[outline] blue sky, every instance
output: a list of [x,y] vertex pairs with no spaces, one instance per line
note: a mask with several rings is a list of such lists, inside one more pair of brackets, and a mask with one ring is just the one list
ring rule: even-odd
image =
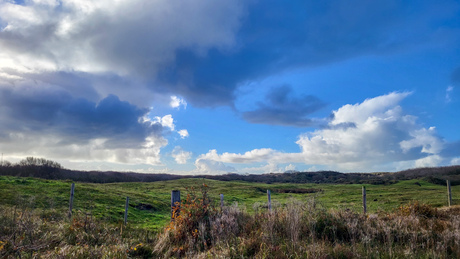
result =
[[15,162],[30,155],[54,160],[71,169],[132,171],[151,173],[208,174],[330,170],[349,172],[396,171],[414,167],[460,165],[460,47],[460,3],[456,1],[264,1],[164,0],[152,1],[28,0],[24,1],[0,0],[0,149],[5,160]]

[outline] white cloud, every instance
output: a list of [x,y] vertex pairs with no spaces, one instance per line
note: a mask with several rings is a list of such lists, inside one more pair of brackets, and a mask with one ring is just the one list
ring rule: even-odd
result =
[[175,128],[174,122],[174,118],[173,120],[172,115],[168,114],[170,115],[166,115],[162,117],[155,116],[155,122],[157,122],[161,124],[164,127],[170,128],[173,132]]
[[317,130],[312,133],[302,135],[297,142],[303,151],[300,155],[306,164],[335,164],[339,169],[358,170],[365,170],[374,164],[383,164],[392,161],[413,160],[425,156],[424,154],[437,154],[442,149],[443,143],[441,139],[436,136],[434,128],[425,129],[417,123],[414,116],[404,114],[402,108],[398,105],[401,100],[409,95],[409,93],[392,93],[366,100],[362,103],[353,105],[346,105],[334,112],[334,117],[330,123],[331,126],[346,125],[342,127]]
[[[171,114],[161,117],[157,116],[153,119],[152,123],[158,123],[162,125],[163,127],[168,128],[172,131],[175,132],[176,132],[175,128],[174,119]],[[184,139],[190,136],[187,129],[182,129],[177,131],[181,139]],[[149,120],[148,118],[144,118],[144,120]]]
[[313,167],[310,167],[306,170],[304,171],[311,172],[319,171],[319,169],[315,166],[311,166]]
[[284,169],[284,171],[292,171],[296,170],[296,166],[292,164],[287,165]]
[[237,171],[234,167],[228,166],[221,162],[205,159],[200,159],[195,161],[195,164],[196,168],[193,172],[193,173],[198,174],[222,174],[233,173]]
[[440,152],[443,148],[443,142],[436,135],[435,127],[430,127],[429,129],[423,128],[414,131],[409,133],[413,138],[409,140],[404,140],[400,142],[401,149],[405,152],[413,148],[422,147],[421,152],[431,154],[436,154]]
[[81,163],[94,162],[134,164],[162,165],[160,158],[160,152],[161,148],[167,145],[168,141],[162,137],[151,136],[146,138],[142,146],[130,148],[113,148],[107,147],[108,140],[102,138],[89,140],[85,143],[70,143],[65,137],[61,137],[54,135],[37,135],[13,133],[9,135],[9,142],[3,142],[2,147],[9,157],[24,157],[24,153],[30,156],[45,157],[49,159],[62,160],[68,160]]
[[454,87],[452,86],[448,86],[446,90],[446,92],[445,99],[447,103],[451,102],[452,100],[451,95],[454,89]]
[[280,168],[278,164],[273,162],[269,162],[260,166],[246,167],[239,170],[239,172],[251,174],[255,174],[274,173],[281,173],[285,171],[281,168]]
[[11,67],[7,64],[15,64],[15,68],[31,71],[35,73],[46,70],[75,71],[94,73],[114,72],[120,75],[154,75],[158,69],[174,61],[176,50],[182,48],[192,48],[197,52],[205,53],[207,49],[214,47],[224,49],[234,45],[234,34],[240,23],[240,18],[243,13],[243,5],[238,1],[223,1],[199,0],[190,2],[163,0],[152,1],[128,0],[111,1],[107,0],[92,1],[82,0],[55,1],[50,0],[26,1],[24,5],[18,5],[11,1],[0,1],[1,28],[0,45],[2,52],[0,59],[0,70]]
[[74,97],[67,91],[53,85],[40,84],[38,88],[33,85],[20,83],[13,86],[7,86],[0,84],[0,134],[0,142],[4,153],[12,157],[38,156],[50,159],[66,159],[74,161],[88,162],[101,161],[114,163],[161,165],[160,156],[160,150],[169,143],[163,135],[164,127],[171,127],[173,119],[168,117],[159,120],[163,123],[149,119],[149,110],[119,99],[118,97],[110,95],[95,103],[87,99]]
[[189,137],[189,134],[187,130],[185,129],[181,129],[183,130],[179,130],[178,133],[182,139],[186,139],[184,138]]
[[172,156],[178,164],[186,164],[187,162],[191,157],[192,153],[190,152],[184,151],[180,146],[176,146],[173,150],[172,152]]
[[218,154],[216,150],[211,150],[197,159],[197,161],[204,159],[224,163],[234,163],[245,164],[266,162],[268,171],[270,165],[285,163],[303,163],[309,165],[321,165],[334,170],[357,171],[368,171],[386,167],[390,163],[408,161],[416,166],[427,165],[436,165],[441,163],[442,159],[439,155],[444,146],[444,142],[436,134],[435,127],[425,128],[416,122],[416,117],[404,114],[398,103],[411,93],[394,93],[389,94],[365,100],[362,104],[346,105],[333,112],[334,116],[329,123],[329,127],[300,135],[297,143],[302,151],[298,153],[285,153],[270,149],[256,149],[242,154],[228,153]]
[[171,97],[170,106],[173,108],[180,108],[180,106],[183,106],[185,110],[187,106],[187,102],[183,99],[176,96],[171,96],[170,99]]
[[415,162],[415,166],[413,166],[419,168],[422,167],[434,167],[440,165],[441,161],[442,163],[444,159],[438,155],[432,155],[424,158],[418,159]]
[[397,104],[403,99],[410,95],[410,92],[396,93],[398,92],[393,92],[389,94],[368,99],[361,103],[352,105],[348,104],[343,106],[336,111],[333,112],[334,117],[330,124],[333,125],[338,125],[342,123],[350,123],[365,124],[369,120],[373,118],[384,117],[388,119],[391,119],[394,112],[399,112]]
[[253,174],[257,174],[276,173],[283,173],[289,171],[294,171],[296,170],[296,166],[292,164],[291,164],[284,166],[279,164],[275,161],[269,161],[269,162],[260,166],[247,167],[243,168],[242,168],[238,171],[241,172]]
[[265,161],[269,159],[274,155],[275,151],[271,149],[257,149],[241,154],[230,153],[226,152],[220,155],[216,152],[218,151],[214,149],[205,154],[199,156],[196,160],[209,160],[221,162],[232,163],[249,163],[260,162]]

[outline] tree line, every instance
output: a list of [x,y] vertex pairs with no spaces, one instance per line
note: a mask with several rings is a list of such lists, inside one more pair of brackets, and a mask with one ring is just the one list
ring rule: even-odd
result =
[[223,175],[204,175],[186,176],[166,174],[151,174],[128,172],[100,171],[83,171],[66,169],[57,162],[42,158],[28,157],[16,163],[12,163],[7,161],[2,161],[0,165],[0,175],[6,175],[22,177],[33,177],[57,180],[68,180],[84,182],[100,183],[123,182],[149,182],[171,180],[186,178],[203,178],[224,181],[240,181],[264,183],[318,183],[353,184],[393,184],[401,180],[422,179],[436,184],[445,185],[445,180],[450,180],[452,185],[460,185],[460,165],[455,166],[416,168],[397,172],[361,173],[342,173],[334,171],[303,172],[291,171],[283,173],[253,174],[239,174],[231,173]]

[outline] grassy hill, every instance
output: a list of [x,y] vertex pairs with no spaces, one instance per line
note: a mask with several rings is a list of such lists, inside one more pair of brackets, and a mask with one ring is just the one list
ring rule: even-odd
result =
[[[43,159],[29,159],[16,165],[8,164],[0,166],[0,257],[7,258],[256,258],[460,258],[460,184],[460,166],[414,169],[393,173],[345,174],[337,172],[291,172],[283,174],[200,176],[190,177],[111,172],[80,172],[64,169],[57,163]],[[180,190],[182,198],[181,216],[171,221],[170,195],[172,190]],[[71,183],[76,183],[72,221],[67,216]],[[452,181],[453,207],[447,208],[446,178]],[[366,186],[368,215],[363,215],[361,189]],[[123,225],[126,196],[130,198],[127,226]],[[273,213],[269,212],[267,206],[267,190],[271,191]],[[226,206],[221,211],[219,196],[223,192]]]
[[[256,183],[244,181],[223,181],[193,178],[151,182],[99,183],[76,182],[73,221],[67,218],[71,180],[51,180],[27,177],[0,176],[0,257],[11,258],[167,258],[175,257],[200,258],[307,258],[406,257],[408,252],[416,258],[460,257],[460,231],[459,227],[460,211],[457,207],[437,209],[447,205],[446,187],[422,180],[401,180],[391,185],[310,183],[303,184],[289,183]],[[170,190],[181,190],[183,205],[180,218],[170,222]],[[361,186],[367,187],[368,216],[362,214]],[[460,204],[460,186],[452,186],[453,204]],[[123,225],[125,200],[128,195],[130,199],[127,227]],[[267,211],[267,189],[271,190],[273,214]],[[226,207],[222,212],[219,207],[219,193],[224,193]],[[201,193],[204,187],[207,194]]]
[[[447,205],[446,187],[424,181],[414,180],[404,180],[392,185],[350,184],[304,184],[282,183],[271,184],[259,183],[250,183],[242,181],[222,181],[192,178],[148,183],[143,182],[111,183],[102,184],[77,182],[75,188],[74,209],[82,213],[89,213],[94,217],[112,223],[122,223],[126,196],[130,196],[130,204],[128,218],[129,224],[136,227],[152,229],[158,229],[162,227],[169,221],[170,213],[170,194],[172,190],[181,190],[182,198],[193,189],[198,189],[205,183],[209,188],[209,194],[214,203],[220,201],[219,194],[224,194],[226,204],[238,203],[250,212],[257,210],[265,210],[267,201],[267,189],[271,189],[271,195],[274,206],[280,206],[292,198],[304,201],[313,198],[327,208],[361,211],[362,206],[361,187],[366,186],[367,191],[368,211],[372,213],[379,211],[391,211],[404,204],[416,201],[438,207]],[[13,207],[22,204],[28,204],[32,207],[45,211],[50,210],[66,211],[68,209],[71,181],[53,180],[4,176],[0,176],[0,205]],[[454,204],[460,204],[460,186],[452,186]]]
[[[446,187],[421,180],[402,180],[392,185],[352,184],[335,184],[253,183],[242,181],[222,181],[194,178],[152,182],[104,183],[92,183],[76,182],[73,220],[69,221],[66,215],[68,209],[71,181],[53,180],[25,177],[0,176],[0,256],[7,258],[169,258],[173,257],[202,258],[209,257],[234,258],[305,258],[406,257],[409,252],[414,258],[453,257],[460,256],[460,238],[459,209],[435,209],[447,205]],[[181,190],[183,204],[180,218],[170,222],[170,190]],[[366,185],[369,215],[362,215],[361,187]],[[131,197],[127,227],[122,224],[126,196]],[[220,211],[218,203],[220,193],[224,194],[226,204],[237,204]],[[460,186],[453,186],[453,204],[460,204]],[[271,189],[273,214],[268,213],[266,189]],[[206,203],[202,198],[202,188],[206,189]]]

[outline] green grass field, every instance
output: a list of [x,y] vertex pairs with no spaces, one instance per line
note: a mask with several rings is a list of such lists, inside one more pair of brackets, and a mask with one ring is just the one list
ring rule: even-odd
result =
[[[145,183],[121,183],[99,184],[77,182],[75,188],[74,213],[90,213],[94,217],[110,223],[122,224],[126,197],[130,196],[130,205],[128,217],[128,221],[131,227],[156,230],[161,229],[169,221],[170,213],[170,196],[171,190],[180,190],[183,198],[191,188],[199,188],[203,183],[210,187],[210,196],[218,203],[220,193],[224,194],[226,204],[232,204],[236,202],[251,212],[257,209],[266,209],[267,198],[266,189],[272,190],[272,202],[274,206],[281,206],[292,197],[301,200],[307,200],[313,197],[327,208],[346,209],[362,211],[361,189],[363,185],[353,184],[263,184],[231,181],[231,182],[197,179],[183,179],[179,180]],[[16,177],[0,176],[0,206],[13,207],[19,205],[27,205],[44,211],[51,210],[68,211],[71,181],[59,181]],[[409,180],[390,185],[366,185],[368,212],[391,211],[402,205],[415,201],[437,207],[447,206],[446,187],[419,180]],[[313,189],[322,190],[315,193],[282,193],[275,190],[297,190],[300,189]],[[460,186],[452,186],[453,204],[460,204]]]

